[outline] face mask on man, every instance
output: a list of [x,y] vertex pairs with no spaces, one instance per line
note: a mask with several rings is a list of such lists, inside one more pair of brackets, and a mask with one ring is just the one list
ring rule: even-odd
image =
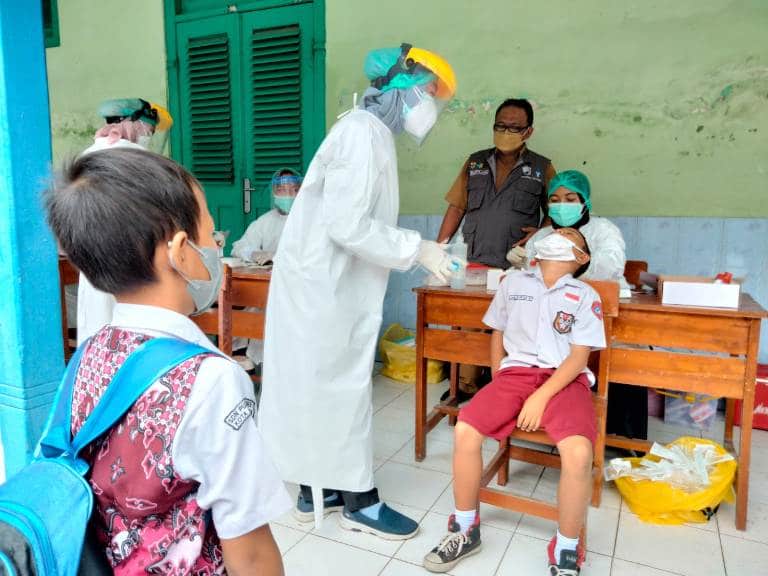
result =
[[583,204],[579,203],[565,202],[551,203],[548,208],[548,213],[551,219],[557,224],[562,227],[568,227],[578,222],[583,216],[585,208]]
[[289,214],[296,197],[288,196],[276,196],[273,198],[275,207],[284,214]]
[[523,144],[523,137],[522,133],[494,132],[494,145],[497,150],[503,153],[511,153],[521,148]]
[[187,290],[194,302],[195,306],[195,311],[193,315],[201,314],[210,308],[217,299],[222,280],[222,268],[219,260],[217,248],[209,247],[199,247],[190,240],[188,240],[189,245],[197,252],[209,276],[210,280],[198,280],[189,278],[177,268],[172,259],[169,261],[172,267],[187,283]]
[[534,243],[534,251],[536,260],[567,261],[575,261],[576,257],[573,250],[575,249],[580,252],[584,253],[584,251],[576,246],[575,243],[561,234],[555,232]]

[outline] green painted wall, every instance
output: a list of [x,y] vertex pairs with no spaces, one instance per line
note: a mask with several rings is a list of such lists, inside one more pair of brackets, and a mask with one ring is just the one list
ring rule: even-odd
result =
[[[351,106],[351,93],[365,89],[361,65],[368,49],[408,41],[440,52],[454,64],[459,83],[457,98],[420,151],[400,138],[401,209],[408,214],[443,212],[443,196],[468,153],[490,145],[493,109],[505,96],[528,96],[536,105],[536,130],[531,147],[552,158],[557,168],[584,169],[593,181],[595,211],[607,215],[768,217],[768,57],[768,2],[764,0],[579,0],[540,0],[532,3],[519,0],[435,0],[373,2],[327,0],[327,120],[330,126],[338,113]],[[165,102],[166,82],[161,0],[119,0],[68,0],[59,3],[62,46],[47,50],[55,158],[74,153],[87,146],[99,121],[94,111],[102,98],[139,96]]]
[[537,0],[486,0],[482,2],[431,0],[366,3],[350,0],[329,0],[327,8],[327,101],[329,122],[349,103],[351,91],[364,89],[360,66],[368,48],[409,42],[439,52],[454,65],[459,85],[456,101],[418,152],[400,142],[401,212],[414,214],[443,212],[445,204],[442,198],[468,153],[490,145],[493,109],[506,96],[526,96],[536,104],[536,130],[530,147],[552,158],[557,169],[581,168],[592,178],[595,210],[604,215],[720,216],[768,216],[768,2],[764,0]]
[[139,97],[165,105],[167,86],[161,0],[59,0],[60,47],[46,49],[53,142],[54,161],[75,155],[92,143],[94,131],[103,123],[96,113],[99,103],[107,98]]

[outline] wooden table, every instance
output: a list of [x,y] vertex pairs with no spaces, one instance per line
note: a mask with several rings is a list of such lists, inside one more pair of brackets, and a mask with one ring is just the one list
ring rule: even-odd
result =
[[[225,268],[224,277],[219,295],[217,307],[192,318],[205,333],[217,335],[219,340],[218,346],[224,353],[232,355],[232,337],[243,337],[263,340],[264,336],[265,312],[272,270],[258,267],[241,266],[236,268]],[[243,309],[247,307],[261,309],[256,312]]]
[[[747,294],[742,294],[739,309],[702,308],[662,305],[656,295],[639,295],[620,301],[619,315],[613,322],[614,350],[610,360],[610,381],[649,388],[664,388],[727,398],[724,444],[733,452],[733,425],[735,400],[742,400],[742,430],[738,453],[736,528],[743,531],[746,527],[751,435],[761,319],[768,316],[767,312]],[[414,290],[417,294],[417,329],[416,346],[417,358],[415,459],[421,461],[426,455],[426,435],[445,415],[455,419],[458,409],[455,398],[451,397],[437,405],[427,414],[426,360],[430,358],[458,364],[488,365],[488,335],[471,329],[485,329],[482,318],[494,294],[483,287],[469,287],[464,290],[445,288],[421,287]],[[608,435],[606,445],[648,451],[650,442]],[[682,351],[657,350],[659,347],[679,349]],[[458,377],[454,367],[451,378]]]

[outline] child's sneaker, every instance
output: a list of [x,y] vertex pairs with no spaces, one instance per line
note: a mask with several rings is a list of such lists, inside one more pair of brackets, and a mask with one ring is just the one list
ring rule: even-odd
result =
[[369,533],[386,540],[405,540],[414,536],[418,531],[418,523],[413,520],[382,503],[377,518],[373,519],[359,511],[351,512],[345,508],[339,521],[342,528],[353,531]]
[[[314,521],[314,507],[312,502],[306,501],[300,490],[296,506],[292,514],[296,520],[303,523],[308,523]],[[340,492],[334,492],[333,495],[324,499],[324,517],[332,513],[340,511],[344,508],[344,503]]]
[[554,536],[550,542],[547,549],[548,554],[549,572],[549,576],[578,576],[580,573],[580,568],[584,561],[584,553],[583,548],[579,545],[576,551],[570,550],[562,550],[560,556],[559,563],[554,556],[557,536]]
[[450,515],[448,527],[449,534],[445,536],[441,542],[426,555],[423,561],[423,565],[428,571],[440,573],[449,572],[461,559],[481,551],[481,542],[478,516],[466,533],[462,533],[459,525],[455,520],[455,515]]

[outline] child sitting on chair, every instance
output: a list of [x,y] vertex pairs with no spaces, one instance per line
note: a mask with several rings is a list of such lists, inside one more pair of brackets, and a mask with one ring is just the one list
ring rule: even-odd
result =
[[554,576],[578,575],[583,559],[583,551],[578,545],[591,491],[593,446],[596,436],[596,421],[590,389],[595,378],[586,366],[591,349],[606,347],[600,298],[591,287],[577,279],[587,268],[590,260],[589,249],[583,236],[575,229],[561,228],[537,242],[535,248],[538,265],[527,271],[512,271],[503,280],[484,318],[484,323],[492,328],[491,357],[494,378],[460,411],[455,431],[455,444],[453,457],[455,512],[448,520],[448,534],[424,559],[424,567],[433,572],[448,572],[462,559],[479,551],[481,545],[478,500],[483,466],[481,448],[485,436],[504,441],[516,427],[526,431],[544,430],[557,446],[561,458],[562,468],[558,495],[559,527],[548,547],[549,575]]

